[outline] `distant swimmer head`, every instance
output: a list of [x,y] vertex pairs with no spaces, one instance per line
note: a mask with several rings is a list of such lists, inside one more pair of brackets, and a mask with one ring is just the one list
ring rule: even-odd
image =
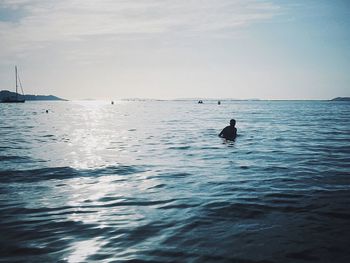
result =
[[46,113],[48,113],[48,110],[46,110]]
[[235,119],[231,119],[230,122],[230,123],[231,126],[235,126],[236,122],[236,120]]

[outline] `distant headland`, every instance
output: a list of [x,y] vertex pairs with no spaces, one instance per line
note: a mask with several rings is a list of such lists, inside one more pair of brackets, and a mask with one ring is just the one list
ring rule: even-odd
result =
[[350,101],[350,97],[337,97],[331,100],[332,101]]
[[[24,95],[18,94],[19,98],[23,98],[27,101],[68,101],[65,99],[63,99],[56,96],[50,95],[29,95],[31,94]],[[16,94],[15,92],[11,92],[7,90],[1,90],[0,93],[0,101],[10,97],[16,96]]]

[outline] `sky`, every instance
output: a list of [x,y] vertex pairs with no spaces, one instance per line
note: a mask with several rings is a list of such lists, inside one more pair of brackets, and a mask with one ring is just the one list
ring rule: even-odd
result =
[[340,96],[350,96],[350,1],[344,0],[279,0],[71,0],[0,0],[0,89],[15,90],[14,68],[17,64],[25,93],[30,94],[55,95],[68,99],[104,99],[135,98],[172,99],[183,98],[288,99],[329,99]]

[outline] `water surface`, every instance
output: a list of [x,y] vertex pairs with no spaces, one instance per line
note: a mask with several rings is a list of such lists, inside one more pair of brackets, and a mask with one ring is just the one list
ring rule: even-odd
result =
[[[350,262],[348,247],[350,240],[350,104],[345,102],[307,101],[224,101],[218,106],[215,101],[199,105],[192,101],[120,101],[112,105],[107,102],[27,102],[23,104],[0,104],[0,261],[9,262],[235,262]],[[239,136],[235,142],[226,142],[216,136],[231,118],[236,118]]]

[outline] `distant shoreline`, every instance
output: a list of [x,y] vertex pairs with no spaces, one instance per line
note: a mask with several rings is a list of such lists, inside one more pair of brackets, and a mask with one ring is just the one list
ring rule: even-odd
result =
[[[266,99],[252,98],[248,99],[226,98],[183,98],[165,99],[143,98],[121,98],[115,100],[125,101],[195,101],[202,100],[203,102],[208,101],[208,102],[219,101],[223,102],[232,101],[249,101],[254,102],[262,101],[260,102],[267,101],[326,101],[343,102],[350,101],[350,97],[337,97],[330,99]],[[69,101],[69,100],[52,95],[38,95],[26,94],[24,95],[18,94],[18,98],[23,98],[27,101]],[[1,101],[9,97],[15,97],[17,93],[6,90],[0,90],[0,101]],[[89,99],[75,99],[72,101],[101,101],[101,99],[97,99],[87,98]],[[116,99],[102,99],[104,101],[114,100]]]
[[350,97],[337,97],[331,100],[332,101],[350,101]]
[[[27,101],[66,101],[68,100],[52,95],[34,95],[28,94],[24,95],[18,94],[18,97],[26,100]],[[17,93],[6,90],[1,90],[0,93],[0,101],[2,101],[7,98],[16,96],[16,94]]]

